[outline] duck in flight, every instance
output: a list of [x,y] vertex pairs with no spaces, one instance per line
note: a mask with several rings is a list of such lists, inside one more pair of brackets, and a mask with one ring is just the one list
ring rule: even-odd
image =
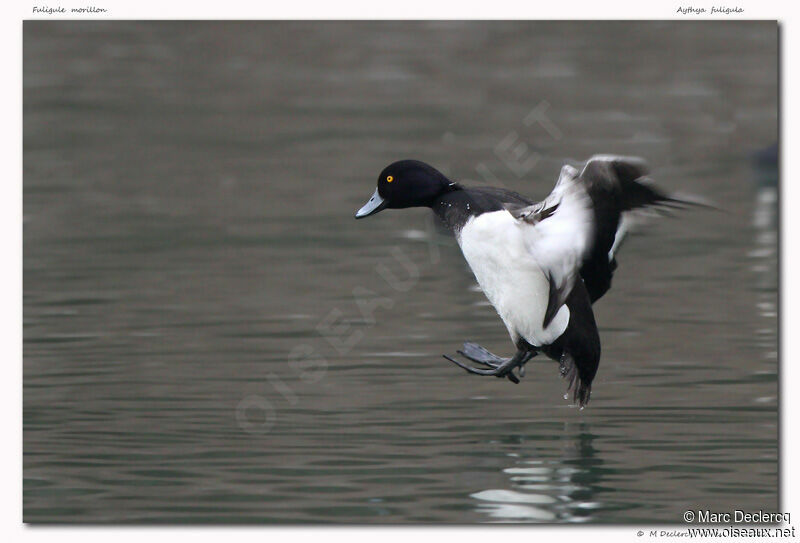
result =
[[506,326],[517,352],[508,358],[498,356],[472,342],[465,343],[459,354],[483,367],[473,367],[448,356],[444,357],[472,374],[507,378],[517,384],[527,362],[540,353],[558,362],[576,404],[582,408],[589,400],[601,353],[600,338],[591,305],[608,291],[617,262],[615,256],[626,233],[623,215],[642,207],[675,208],[702,204],[669,196],[649,181],[647,165],[641,158],[598,155],[587,161],[581,170],[565,164],[552,192],[539,203],[514,192],[494,187],[465,187],[451,180],[430,165],[416,160],[404,160],[392,163],[381,172],[374,195],[354,216],[360,220],[388,208],[429,207],[453,233],[478,283]]

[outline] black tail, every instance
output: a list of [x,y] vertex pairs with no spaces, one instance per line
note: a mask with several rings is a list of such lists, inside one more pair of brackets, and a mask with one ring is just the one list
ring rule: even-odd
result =
[[564,352],[559,362],[559,369],[561,376],[568,381],[567,392],[564,398],[568,398],[570,392],[572,392],[572,402],[583,408],[588,404],[591,394],[592,382],[594,375],[589,375],[585,368],[580,367],[567,352]]
[[570,310],[570,323],[564,333],[552,344],[542,348],[542,352],[552,359],[558,361],[561,376],[568,380],[567,393],[572,392],[572,399],[578,406],[583,407],[589,402],[592,383],[598,369],[601,353],[600,339],[587,290],[583,282],[578,279],[565,304]]

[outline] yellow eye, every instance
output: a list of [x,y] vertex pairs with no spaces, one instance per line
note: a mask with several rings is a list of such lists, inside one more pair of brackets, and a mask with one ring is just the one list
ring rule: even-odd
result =
[[393,182],[394,179],[393,176],[387,176],[386,181],[389,183]]

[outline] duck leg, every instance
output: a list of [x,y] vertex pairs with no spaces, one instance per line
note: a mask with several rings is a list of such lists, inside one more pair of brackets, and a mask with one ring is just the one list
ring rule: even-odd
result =
[[[462,350],[457,351],[457,353],[472,361],[480,363],[490,367],[495,368],[510,359],[497,356],[478,344],[471,342],[465,342]],[[525,371],[525,362],[520,364],[518,372],[520,378],[524,377]],[[531,357],[537,356],[538,352],[531,350]]]
[[477,360],[471,356],[466,357],[489,366],[492,369],[485,369],[470,367],[446,355],[442,356],[468,372],[479,375],[491,375],[499,378],[506,377],[514,383],[519,383],[518,377],[513,374],[513,368],[520,367],[534,356],[536,352],[529,349],[519,349],[512,358],[504,359],[496,356],[481,348],[477,350],[470,348],[464,349],[482,360]]
[[462,349],[456,352],[468,359],[494,368],[509,360],[510,359],[497,356],[478,344],[471,342],[465,342]]

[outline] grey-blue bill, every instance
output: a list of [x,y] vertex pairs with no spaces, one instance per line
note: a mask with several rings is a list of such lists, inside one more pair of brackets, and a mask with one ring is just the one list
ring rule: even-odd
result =
[[386,206],[386,202],[379,194],[379,193],[377,188],[367,203],[358,210],[355,215],[355,219],[360,219],[381,211]]

